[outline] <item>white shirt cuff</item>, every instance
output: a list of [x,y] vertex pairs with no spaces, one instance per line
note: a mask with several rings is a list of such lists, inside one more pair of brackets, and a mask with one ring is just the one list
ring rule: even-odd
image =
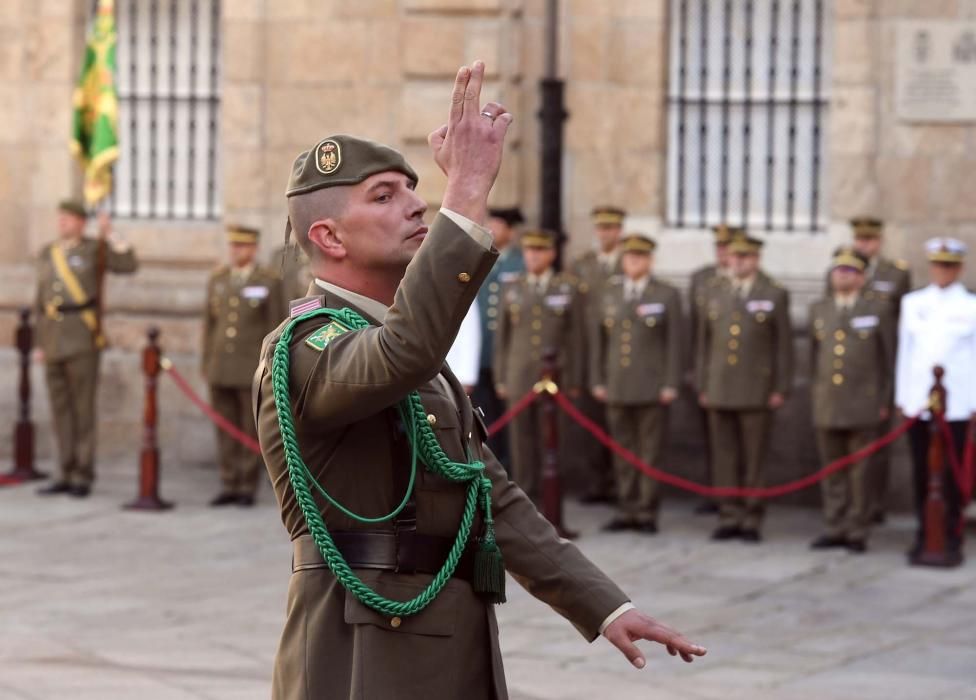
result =
[[604,633],[607,627],[619,618],[620,616],[629,611],[635,609],[636,606],[630,602],[626,602],[613,611],[603,622],[600,626],[598,631],[601,636]]
[[484,227],[477,224],[473,221],[458,213],[443,207],[439,211],[448,218],[478,243],[482,245],[485,249],[490,250],[493,244],[493,238],[491,232]]

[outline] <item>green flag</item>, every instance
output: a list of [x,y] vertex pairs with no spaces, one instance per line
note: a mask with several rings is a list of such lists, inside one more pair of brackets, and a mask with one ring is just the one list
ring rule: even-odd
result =
[[81,74],[73,95],[73,117],[71,150],[81,163],[85,176],[84,193],[87,204],[93,205],[109,194],[112,187],[112,165],[118,157],[118,98],[114,82],[116,37],[113,0],[99,0],[97,14],[88,39]]

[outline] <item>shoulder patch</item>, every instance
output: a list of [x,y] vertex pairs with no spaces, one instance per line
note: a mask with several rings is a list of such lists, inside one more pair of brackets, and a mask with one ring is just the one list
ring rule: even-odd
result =
[[350,330],[335,320],[318,329],[306,339],[305,344],[322,353],[331,340],[347,332]]

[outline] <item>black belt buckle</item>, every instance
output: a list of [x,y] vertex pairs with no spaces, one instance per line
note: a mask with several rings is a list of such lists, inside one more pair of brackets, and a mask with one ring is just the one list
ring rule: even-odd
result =
[[394,521],[394,528],[396,559],[396,566],[395,571],[399,573],[410,574],[416,573],[417,565],[416,517],[410,518],[399,518]]

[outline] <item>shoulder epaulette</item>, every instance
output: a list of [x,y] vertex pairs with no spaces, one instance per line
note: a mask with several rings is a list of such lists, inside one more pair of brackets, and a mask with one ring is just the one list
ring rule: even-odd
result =
[[898,269],[902,271],[908,271],[910,267],[908,261],[901,259],[897,259],[893,261],[893,265]]

